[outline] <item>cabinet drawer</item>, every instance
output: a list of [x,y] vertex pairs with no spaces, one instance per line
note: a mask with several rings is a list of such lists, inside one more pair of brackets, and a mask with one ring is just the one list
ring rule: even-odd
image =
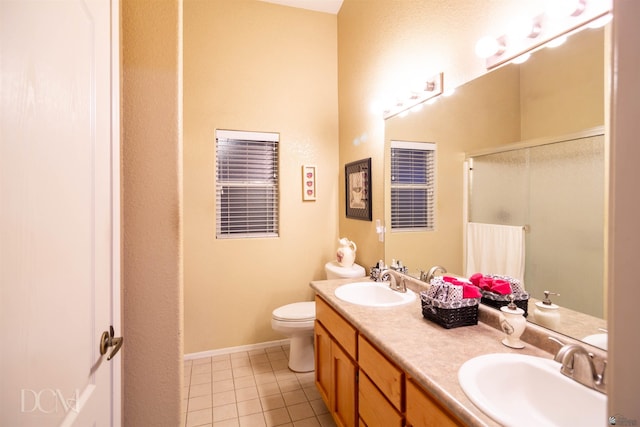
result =
[[351,358],[356,359],[357,330],[340,315],[321,298],[316,295],[316,318],[327,330],[344,349]]
[[358,362],[360,367],[376,385],[395,407],[402,412],[402,385],[404,377],[403,371],[398,368],[383,355],[368,341],[360,335],[358,338]]
[[424,390],[412,381],[407,380],[406,391],[406,410],[407,426],[413,426],[417,427],[424,426],[455,427],[462,426],[465,424],[460,422],[447,410],[438,404],[435,399]]
[[403,423],[402,415],[395,409],[370,380],[365,373],[361,371],[359,378],[359,399],[358,408],[360,420],[360,424],[364,423],[365,425],[370,426],[401,427]]

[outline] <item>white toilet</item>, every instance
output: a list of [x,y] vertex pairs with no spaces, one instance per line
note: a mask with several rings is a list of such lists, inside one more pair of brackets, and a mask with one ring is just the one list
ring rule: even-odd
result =
[[[273,330],[290,337],[290,350],[288,367],[294,372],[309,372],[314,370],[314,358],[313,335],[315,316],[315,302],[296,302],[273,309],[271,322]],[[336,261],[325,264],[325,271],[327,279],[350,278],[364,277],[366,273],[364,268],[356,264],[348,268],[340,266]]]

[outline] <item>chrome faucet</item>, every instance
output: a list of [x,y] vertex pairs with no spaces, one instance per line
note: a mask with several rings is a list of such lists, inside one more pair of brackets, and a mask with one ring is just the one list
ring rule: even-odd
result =
[[[382,281],[389,280],[389,286],[392,290],[403,293],[407,291],[406,285],[404,277],[401,277],[400,284],[394,275],[389,269],[386,269],[381,272],[379,277]],[[389,279],[384,279],[386,275]]]
[[438,271],[442,272],[443,274],[447,272],[447,270],[443,267],[438,265],[434,265],[436,266],[431,267],[427,273],[425,275],[425,271],[421,271],[420,279],[426,283],[430,283],[431,281],[435,276]]
[[[575,380],[584,385],[602,393],[606,393],[605,373],[607,361],[603,361],[602,371],[599,374],[594,362],[594,354],[588,351],[579,344],[564,344],[559,340],[550,337],[553,341],[563,344],[554,358],[554,360],[562,364],[560,371],[564,375]],[[586,361],[586,363],[577,363],[578,360]],[[579,359],[575,359],[578,355]]]

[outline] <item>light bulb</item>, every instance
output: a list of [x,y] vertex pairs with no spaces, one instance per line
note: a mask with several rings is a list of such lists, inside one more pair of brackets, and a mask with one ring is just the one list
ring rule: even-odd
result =
[[548,0],[546,10],[548,15],[554,17],[559,17],[578,16],[585,10],[586,6],[586,0]]
[[476,55],[482,58],[488,58],[497,54],[504,48],[498,41],[495,37],[486,36],[478,40],[476,44],[475,51]]
[[520,55],[512,60],[511,62],[515,64],[521,64],[525,62],[530,58],[531,54],[528,52],[525,53]]
[[456,90],[455,88],[451,88],[442,93],[442,94],[444,97],[448,97],[454,94]]
[[589,29],[590,28],[595,29],[603,27],[607,24],[612,20],[612,15],[613,14],[609,13],[605,15],[597,19],[588,24]]
[[553,48],[560,46],[565,43],[568,38],[565,34],[549,41],[546,45],[546,47]]
[[423,103],[418,103],[409,110],[412,112],[418,112],[423,109]]

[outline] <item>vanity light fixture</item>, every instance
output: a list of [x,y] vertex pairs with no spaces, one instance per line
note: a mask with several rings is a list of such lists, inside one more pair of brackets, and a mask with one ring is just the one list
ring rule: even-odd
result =
[[487,70],[493,69],[510,62],[525,60],[524,54],[532,52],[546,45],[552,47],[554,43],[562,44],[559,39],[570,35],[587,26],[604,25],[611,14],[612,0],[548,0],[547,11],[524,23],[517,24],[522,28],[513,28],[506,34],[496,38],[484,37],[476,43],[476,52],[478,56],[484,59]]
[[506,48],[503,37],[502,43],[496,38],[492,36],[484,36],[476,42],[475,51],[476,55],[482,58],[489,58],[495,56],[499,56],[503,54]]
[[560,17],[571,16],[576,17],[580,15],[586,10],[587,0],[547,0],[547,14],[554,17]]
[[385,109],[383,113],[384,119],[387,119],[398,115],[402,117],[406,115],[411,111],[416,111],[421,108],[425,102],[436,99],[443,91],[443,73],[439,73],[426,81],[422,91],[412,92],[404,99],[401,99],[392,107]]

